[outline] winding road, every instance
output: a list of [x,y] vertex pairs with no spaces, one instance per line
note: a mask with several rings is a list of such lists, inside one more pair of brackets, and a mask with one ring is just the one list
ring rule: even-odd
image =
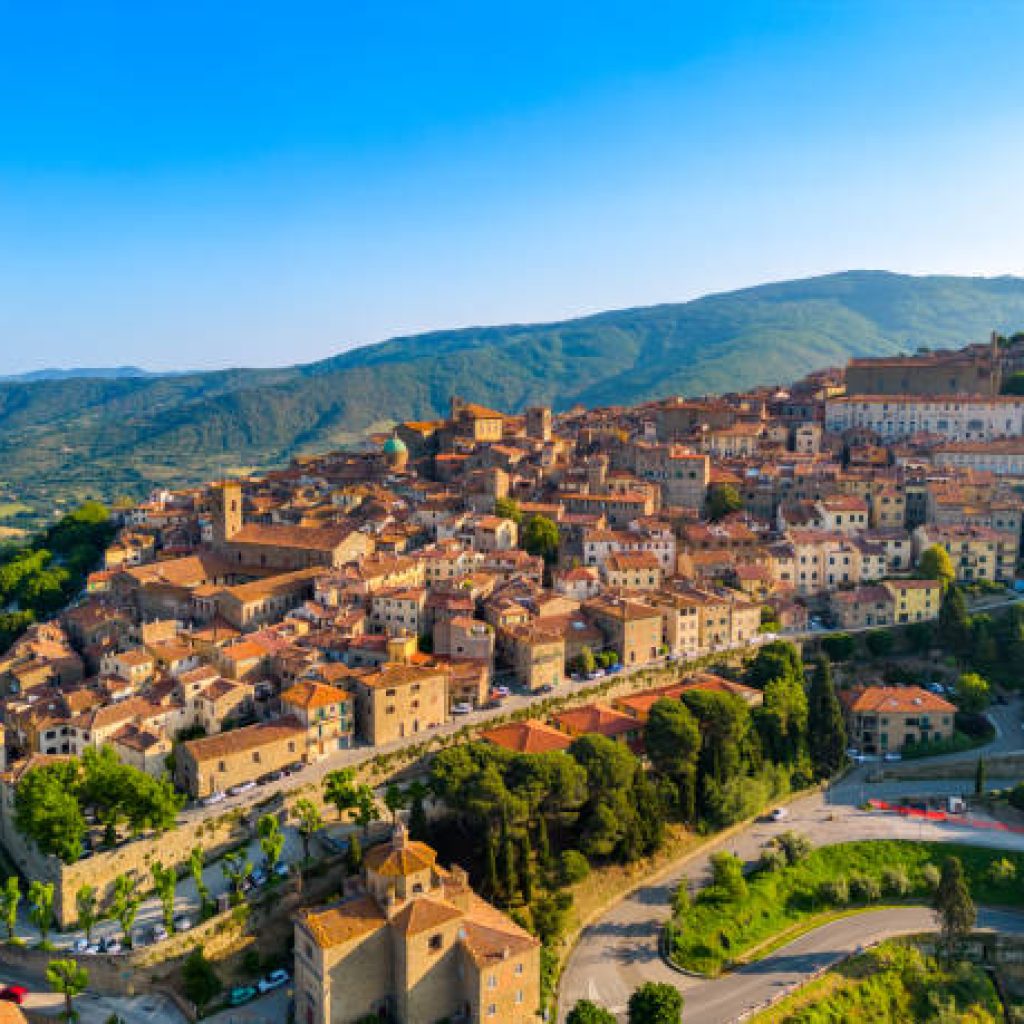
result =
[[[690,978],[671,969],[659,956],[659,936],[668,916],[671,893],[685,874],[692,886],[705,884],[710,874],[710,854],[724,848],[752,863],[769,837],[791,828],[806,834],[816,846],[859,840],[902,839],[965,843],[1024,852],[1024,835],[861,811],[847,804],[826,804],[824,795],[815,793],[792,802],[786,822],[755,822],[728,838],[713,842],[627,895],[583,931],[563,973],[559,996],[560,1022],[579,998],[588,998],[610,1009],[623,1021],[629,994],[646,981],[668,982],[681,990],[686,998],[686,1021],[726,1024],[753,1004],[761,1004],[786,987],[793,987],[817,969],[886,934],[885,928],[897,929],[889,934],[916,930],[931,923],[931,914],[921,907],[878,912],[841,919],[799,938],[767,959],[713,981]],[[1024,918],[1002,915],[1024,931]]]

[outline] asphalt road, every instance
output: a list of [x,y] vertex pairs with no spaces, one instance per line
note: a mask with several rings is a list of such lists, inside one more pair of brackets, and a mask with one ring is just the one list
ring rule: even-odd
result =
[[[855,953],[868,943],[900,935],[934,929],[934,914],[923,906],[869,912],[836,920],[802,936],[762,960],[739,969],[726,977],[712,981],[680,978],[685,1001],[685,1017],[687,1024],[726,1024],[800,986],[807,977]],[[1024,933],[1024,915],[984,909],[979,910],[978,926],[1005,932]],[[621,1015],[625,1008],[616,1007],[614,1012]]]
[[[658,940],[669,913],[670,896],[685,874],[692,888],[705,884],[710,879],[710,854],[726,848],[750,863],[756,860],[764,843],[774,835],[791,828],[806,834],[815,846],[858,840],[902,839],[956,842],[1024,851],[1024,836],[862,811],[848,805],[826,805],[822,794],[813,794],[789,804],[789,818],[781,823],[757,821],[733,836],[708,845],[622,899],[582,933],[563,974],[560,988],[559,1021],[580,998],[587,998],[618,1011],[624,1008],[631,992],[645,981],[668,982],[685,991],[696,983],[668,967],[659,956]],[[737,973],[708,984],[707,1000],[714,985],[717,999],[728,999],[730,987],[737,986],[737,1004],[750,997],[746,978]],[[868,919],[849,927],[860,929],[855,945],[867,943],[874,937]],[[791,961],[795,974],[802,978],[815,969],[803,970]],[[690,999],[687,995],[686,1021],[692,1021]],[[727,1018],[710,1016],[706,1020],[724,1024]]]

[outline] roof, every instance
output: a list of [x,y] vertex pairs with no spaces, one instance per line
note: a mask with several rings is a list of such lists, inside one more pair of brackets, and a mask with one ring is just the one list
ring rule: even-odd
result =
[[482,732],[480,738],[505,749],[519,753],[543,753],[567,749],[572,741],[566,734],[534,718],[523,721],[510,722]]
[[594,704],[566,710],[553,716],[555,722],[568,731],[581,734],[596,733],[609,737],[617,736],[637,731],[638,726],[637,719],[602,704]]
[[873,686],[865,689],[852,701],[851,710],[858,713],[909,713],[931,712],[951,714],[957,710],[952,703],[922,688],[914,686],[897,687]]
[[367,870],[383,876],[405,876],[433,868],[436,861],[436,852],[425,843],[409,840],[402,846],[395,846],[392,842],[374,847],[365,854],[364,863]]
[[185,742],[183,746],[197,762],[218,758],[230,754],[256,749],[268,744],[289,739],[296,739],[305,736],[305,728],[293,717],[287,716],[271,722],[259,723],[234,730]]
[[354,531],[350,526],[318,527],[309,527],[273,524],[250,523],[245,525],[230,538],[231,544],[251,544],[321,551],[332,551],[345,541]]
[[689,677],[682,683],[682,691],[699,690],[728,693],[739,697],[749,705],[760,704],[763,700],[763,693],[756,689],[711,673],[699,672]]
[[464,912],[454,905],[440,898],[433,896],[423,896],[411,901],[392,918],[391,924],[397,931],[405,935],[416,935],[451,921],[463,919]]
[[346,691],[325,683],[309,680],[305,680],[297,683],[282,693],[280,698],[282,703],[309,709],[319,708],[344,702],[351,696]]
[[368,895],[362,895],[317,911],[312,910],[300,911],[299,917],[321,948],[330,948],[377,931],[386,925],[386,917],[375,901]]

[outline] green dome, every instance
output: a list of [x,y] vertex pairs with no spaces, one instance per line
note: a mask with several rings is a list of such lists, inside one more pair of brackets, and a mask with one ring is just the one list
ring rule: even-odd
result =
[[383,446],[383,450],[386,455],[390,455],[407,454],[407,447],[403,441],[397,437],[391,436],[385,442]]

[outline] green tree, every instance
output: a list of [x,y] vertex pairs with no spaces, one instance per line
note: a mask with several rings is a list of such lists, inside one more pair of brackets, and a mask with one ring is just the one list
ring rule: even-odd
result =
[[856,641],[853,636],[846,633],[835,633],[822,638],[821,647],[824,653],[834,662],[844,662],[849,660],[854,654],[856,650]]
[[807,735],[812,768],[819,777],[829,778],[841,769],[846,761],[846,749],[847,739],[843,714],[834,687],[829,659],[823,655],[817,659],[809,691]]
[[358,787],[358,798],[355,820],[362,830],[364,836],[368,836],[371,824],[380,819],[380,813],[376,799],[371,788],[367,785]]
[[310,842],[312,837],[323,825],[323,819],[317,806],[310,800],[304,798],[296,801],[293,810],[296,826],[303,844],[303,864],[308,864],[310,860]]
[[567,1016],[565,1024],[616,1024],[616,1018],[612,1013],[588,1000],[579,1000]]
[[894,646],[894,638],[892,632],[886,629],[879,629],[868,632],[865,637],[865,644],[869,653],[875,658],[882,658],[891,654]]
[[267,871],[272,877],[282,855],[285,839],[278,820],[274,814],[263,814],[257,822],[257,832],[259,839],[259,844],[266,861]]
[[39,931],[42,946],[47,944],[49,934],[54,922],[54,907],[55,893],[53,884],[36,880],[31,882],[28,890],[29,912],[29,918]]
[[164,925],[170,935],[174,932],[174,913],[177,879],[176,870],[172,867],[166,867],[159,861],[154,861],[151,866],[151,872],[154,884],[154,888],[161,905]]
[[491,900],[495,899],[499,891],[497,859],[493,834],[489,829],[485,834],[484,841],[484,862],[482,880],[483,893]]
[[211,963],[206,959],[202,946],[195,946],[185,961],[182,968],[183,990],[188,999],[201,1011],[222,991],[223,986]]
[[559,544],[559,531],[555,522],[542,515],[534,515],[527,521],[523,534],[523,546],[528,553],[535,556],[541,556],[548,565],[553,562],[557,556]]
[[245,879],[252,873],[252,864],[247,855],[245,848],[224,854],[221,860],[221,871],[232,892],[232,901],[236,903],[241,901],[243,895]]
[[21,900],[21,893],[19,881],[16,875],[9,875],[0,890],[0,912],[6,929],[8,942],[12,941],[15,937],[18,910]]
[[934,636],[934,627],[932,622],[916,622],[906,626],[905,635],[912,652],[919,654],[924,654],[932,647]]
[[191,849],[189,857],[189,869],[200,903],[200,914],[204,916],[209,904],[209,889],[204,879],[205,861],[205,853],[201,845],[196,845]]
[[766,744],[766,750],[777,763],[791,764],[798,760],[804,752],[809,709],[802,679],[778,678],[769,681],[764,688],[763,703],[757,712],[756,719]]
[[73,1004],[73,999],[87,989],[89,978],[88,971],[72,958],[51,960],[45,970],[47,982],[55,992],[64,996],[65,1002],[65,1020],[70,1022],[74,1019]]
[[130,948],[132,944],[131,932],[141,903],[141,897],[138,892],[135,881],[127,874],[122,874],[115,879],[113,899],[111,905],[111,914],[120,924],[125,945]]
[[655,770],[670,779],[676,787],[678,804],[682,820],[693,822],[696,812],[696,776],[697,760],[701,747],[701,735],[698,723],[688,708],[679,700],[661,699],[652,706],[645,730],[645,749]]
[[736,488],[728,484],[716,485],[712,490],[707,501],[706,513],[709,519],[714,522],[719,520],[732,513],[741,510],[743,506],[742,498]]
[[718,851],[711,856],[712,876],[712,884],[716,892],[722,899],[732,902],[737,902],[745,898],[747,891],[747,885],[743,873],[743,865],[739,858],[727,851]]
[[976,762],[975,781],[975,794],[982,797],[986,791],[986,765],[983,757],[979,757]]
[[346,864],[346,869],[349,875],[357,875],[361,870],[363,862],[363,855],[362,846],[358,835],[354,834],[350,836],[345,858]]
[[760,647],[757,653],[750,663],[745,675],[745,681],[749,685],[762,690],[772,680],[780,678],[803,682],[803,662],[799,651],[794,644],[787,641],[777,640]]
[[99,917],[98,898],[97,889],[93,886],[84,883],[77,891],[75,897],[78,927],[84,931],[87,943],[91,945],[93,929]]
[[629,1024],[681,1024],[683,1004],[683,997],[675,987],[662,983],[647,982],[634,991],[630,997],[627,1010]]
[[533,902],[535,890],[535,879],[533,857],[533,853],[528,831],[524,831],[519,835],[517,857],[519,873],[518,883],[523,902],[528,905]]
[[387,786],[385,791],[384,800],[385,805],[392,817],[392,825],[397,825],[398,813],[409,805],[409,797],[406,791],[396,784],[392,783]]
[[955,581],[955,570],[949,554],[941,545],[934,544],[923,551],[918,561],[918,573],[921,578],[937,580],[942,584],[944,590]]
[[950,586],[945,590],[938,618],[938,634],[942,643],[957,659],[962,664],[970,654],[971,640],[970,622],[965,598],[961,590],[955,586]]
[[518,503],[514,499],[507,497],[498,497],[495,502],[494,514],[501,518],[510,520],[514,522],[518,525],[522,523],[522,512]]
[[429,837],[429,825],[426,812],[425,803],[428,793],[428,787],[422,782],[418,780],[410,784],[408,788],[410,803],[409,823],[408,827],[410,838],[417,841],[426,841]]
[[589,646],[584,645],[581,649],[575,661],[575,670],[584,676],[588,676],[595,671],[597,664],[594,654]]
[[346,811],[358,807],[357,787],[355,783],[355,771],[351,768],[333,770],[324,776],[324,800],[335,807],[340,819]]
[[933,905],[940,928],[941,945],[950,959],[954,958],[962,947],[975,923],[977,912],[971,896],[960,859],[951,855],[944,860],[938,886],[935,893]]
[[54,855],[69,865],[80,858],[86,826],[85,819],[76,795],[79,785],[79,767],[73,759],[31,769],[23,776],[15,791],[15,824],[18,831],[33,840],[42,853]]
[[982,676],[975,672],[968,672],[960,675],[956,684],[956,699],[960,710],[971,713],[982,713],[990,704],[990,685]]

